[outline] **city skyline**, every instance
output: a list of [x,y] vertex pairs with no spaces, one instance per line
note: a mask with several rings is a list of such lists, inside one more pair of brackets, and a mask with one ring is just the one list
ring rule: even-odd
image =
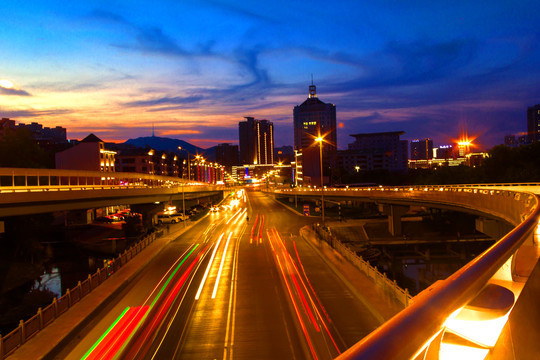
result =
[[105,141],[120,141],[152,134],[152,123],[157,136],[178,138],[205,148],[222,143],[237,143],[237,123],[246,116],[268,119],[276,126],[276,146],[291,145],[293,141],[293,107],[305,100],[312,73],[321,100],[337,105],[338,148],[342,149],[352,142],[351,134],[388,131],[405,131],[405,139],[432,138],[437,146],[458,138],[463,127],[484,149],[503,142],[504,135],[525,132],[527,107],[537,104],[540,87],[535,81],[540,70],[537,60],[540,51],[534,17],[540,5],[529,1],[446,5],[434,3],[420,7],[391,2],[376,4],[334,4],[330,7],[323,2],[257,4],[250,2],[241,5],[216,1],[202,1],[186,4],[164,2],[145,8],[126,2],[65,3],[46,1],[31,1],[24,4],[7,0],[0,5],[0,11],[6,14],[0,37],[4,56],[0,60],[0,116],[26,123],[35,121],[49,127],[62,126],[68,128],[68,138],[83,138],[92,132]]

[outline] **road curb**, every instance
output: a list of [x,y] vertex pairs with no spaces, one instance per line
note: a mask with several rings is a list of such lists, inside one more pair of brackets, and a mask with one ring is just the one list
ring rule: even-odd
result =
[[[344,261],[348,262],[348,260],[344,258],[325,242],[316,238],[315,234],[305,228],[300,229],[300,235],[308,244],[312,246],[323,260],[342,281],[349,289],[371,313],[380,324],[382,324],[387,320],[373,304],[365,298],[355,286],[350,282],[348,278],[341,273],[335,266],[331,260],[319,250],[318,246],[324,247],[333,252],[337,256],[341,257]],[[309,231],[313,236],[306,235]]]

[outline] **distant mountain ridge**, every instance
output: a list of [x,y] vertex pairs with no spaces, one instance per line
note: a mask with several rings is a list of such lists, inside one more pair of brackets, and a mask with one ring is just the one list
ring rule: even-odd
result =
[[147,146],[155,150],[162,151],[166,151],[178,153],[185,153],[184,151],[178,150],[179,145],[193,156],[197,154],[201,154],[206,157],[210,161],[214,161],[215,157],[215,147],[204,149],[191,144],[183,140],[168,138],[153,136],[141,137],[133,139],[129,139],[124,143],[143,148]]

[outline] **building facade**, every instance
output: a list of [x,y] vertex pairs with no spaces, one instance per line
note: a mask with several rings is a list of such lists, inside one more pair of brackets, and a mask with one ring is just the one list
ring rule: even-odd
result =
[[531,141],[540,141],[540,104],[538,104],[527,108],[527,130],[529,137]]
[[[294,150],[302,152],[302,159],[303,177],[305,184],[310,182],[316,185],[321,184],[320,173],[320,151],[319,144],[314,140],[320,136],[324,138],[322,153],[323,153],[323,163],[324,173],[327,173],[330,166],[334,163],[337,152],[336,111],[336,105],[322,102],[317,96],[316,86],[312,84],[309,88],[308,98],[301,104],[294,107],[293,114],[294,138]],[[324,183],[328,183],[328,178],[325,174]]]
[[246,121],[239,122],[240,161],[243,165],[264,164],[274,164],[274,134],[273,123],[267,120],[258,120],[252,117],[245,117]]
[[386,170],[395,172],[406,171],[408,167],[408,140],[400,140],[400,136],[406,133],[402,131],[396,131],[394,132],[368,133],[349,135],[355,138],[354,142],[349,144],[347,150],[339,151],[338,158],[338,165],[347,172],[359,171]]
[[233,166],[239,165],[239,152],[238,145],[234,145],[226,143],[216,145],[215,150],[215,158],[216,162],[224,166],[227,172],[231,172]]
[[427,138],[422,140],[416,139],[411,141],[410,146],[410,160],[429,160],[433,158],[433,143],[432,139]]
[[85,170],[107,172],[115,172],[115,156],[116,152],[105,149],[105,143],[92,133],[74,146],[55,154],[56,169]]
[[147,149],[139,148],[135,148],[131,149],[125,149],[119,150],[115,158],[115,164],[117,172],[131,172],[149,174],[153,174],[156,172],[154,171],[153,156],[154,150],[146,148]]

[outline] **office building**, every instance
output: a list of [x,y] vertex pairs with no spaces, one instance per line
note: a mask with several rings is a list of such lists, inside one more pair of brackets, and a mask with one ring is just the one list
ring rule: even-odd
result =
[[226,143],[216,145],[215,150],[215,161],[225,167],[226,171],[230,173],[233,166],[239,165],[239,152],[238,145],[234,145]]
[[294,150],[302,152],[302,163],[304,183],[320,184],[320,160],[319,155],[320,153],[319,144],[314,140],[320,136],[324,137],[323,152],[324,183],[329,184],[329,167],[334,163],[337,150],[336,115],[336,105],[322,102],[317,96],[316,86],[312,84],[309,88],[308,98],[301,104],[294,107],[293,113],[294,131]]
[[427,138],[422,140],[416,139],[411,141],[410,146],[410,160],[429,160],[433,158],[433,143],[432,139]]
[[538,104],[527,108],[527,130],[529,137],[531,141],[536,141],[540,140],[540,104]]
[[115,157],[115,166],[117,172],[131,172],[149,174],[155,174],[154,168],[153,157],[155,150],[147,148],[127,148],[119,150]]
[[265,164],[274,164],[274,146],[273,123],[267,120],[258,120],[252,117],[245,117],[246,121],[239,122],[239,126],[240,160],[242,165]]
[[378,170],[385,170],[397,172],[402,171],[406,171],[408,166],[408,140],[400,140],[400,136],[406,133],[402,131],[396,131],[394,132],[366,133],[349,135],[355,138],[355,142],[348,144],[348,150],[338,151],[338,166],[346,171],[351,172]]
[[455,152],[454,149],[454,145],[448,144],[450,145],[440,145],[436,150],[435,158],[440,159],[451,159],[457,156],[454,155]]

